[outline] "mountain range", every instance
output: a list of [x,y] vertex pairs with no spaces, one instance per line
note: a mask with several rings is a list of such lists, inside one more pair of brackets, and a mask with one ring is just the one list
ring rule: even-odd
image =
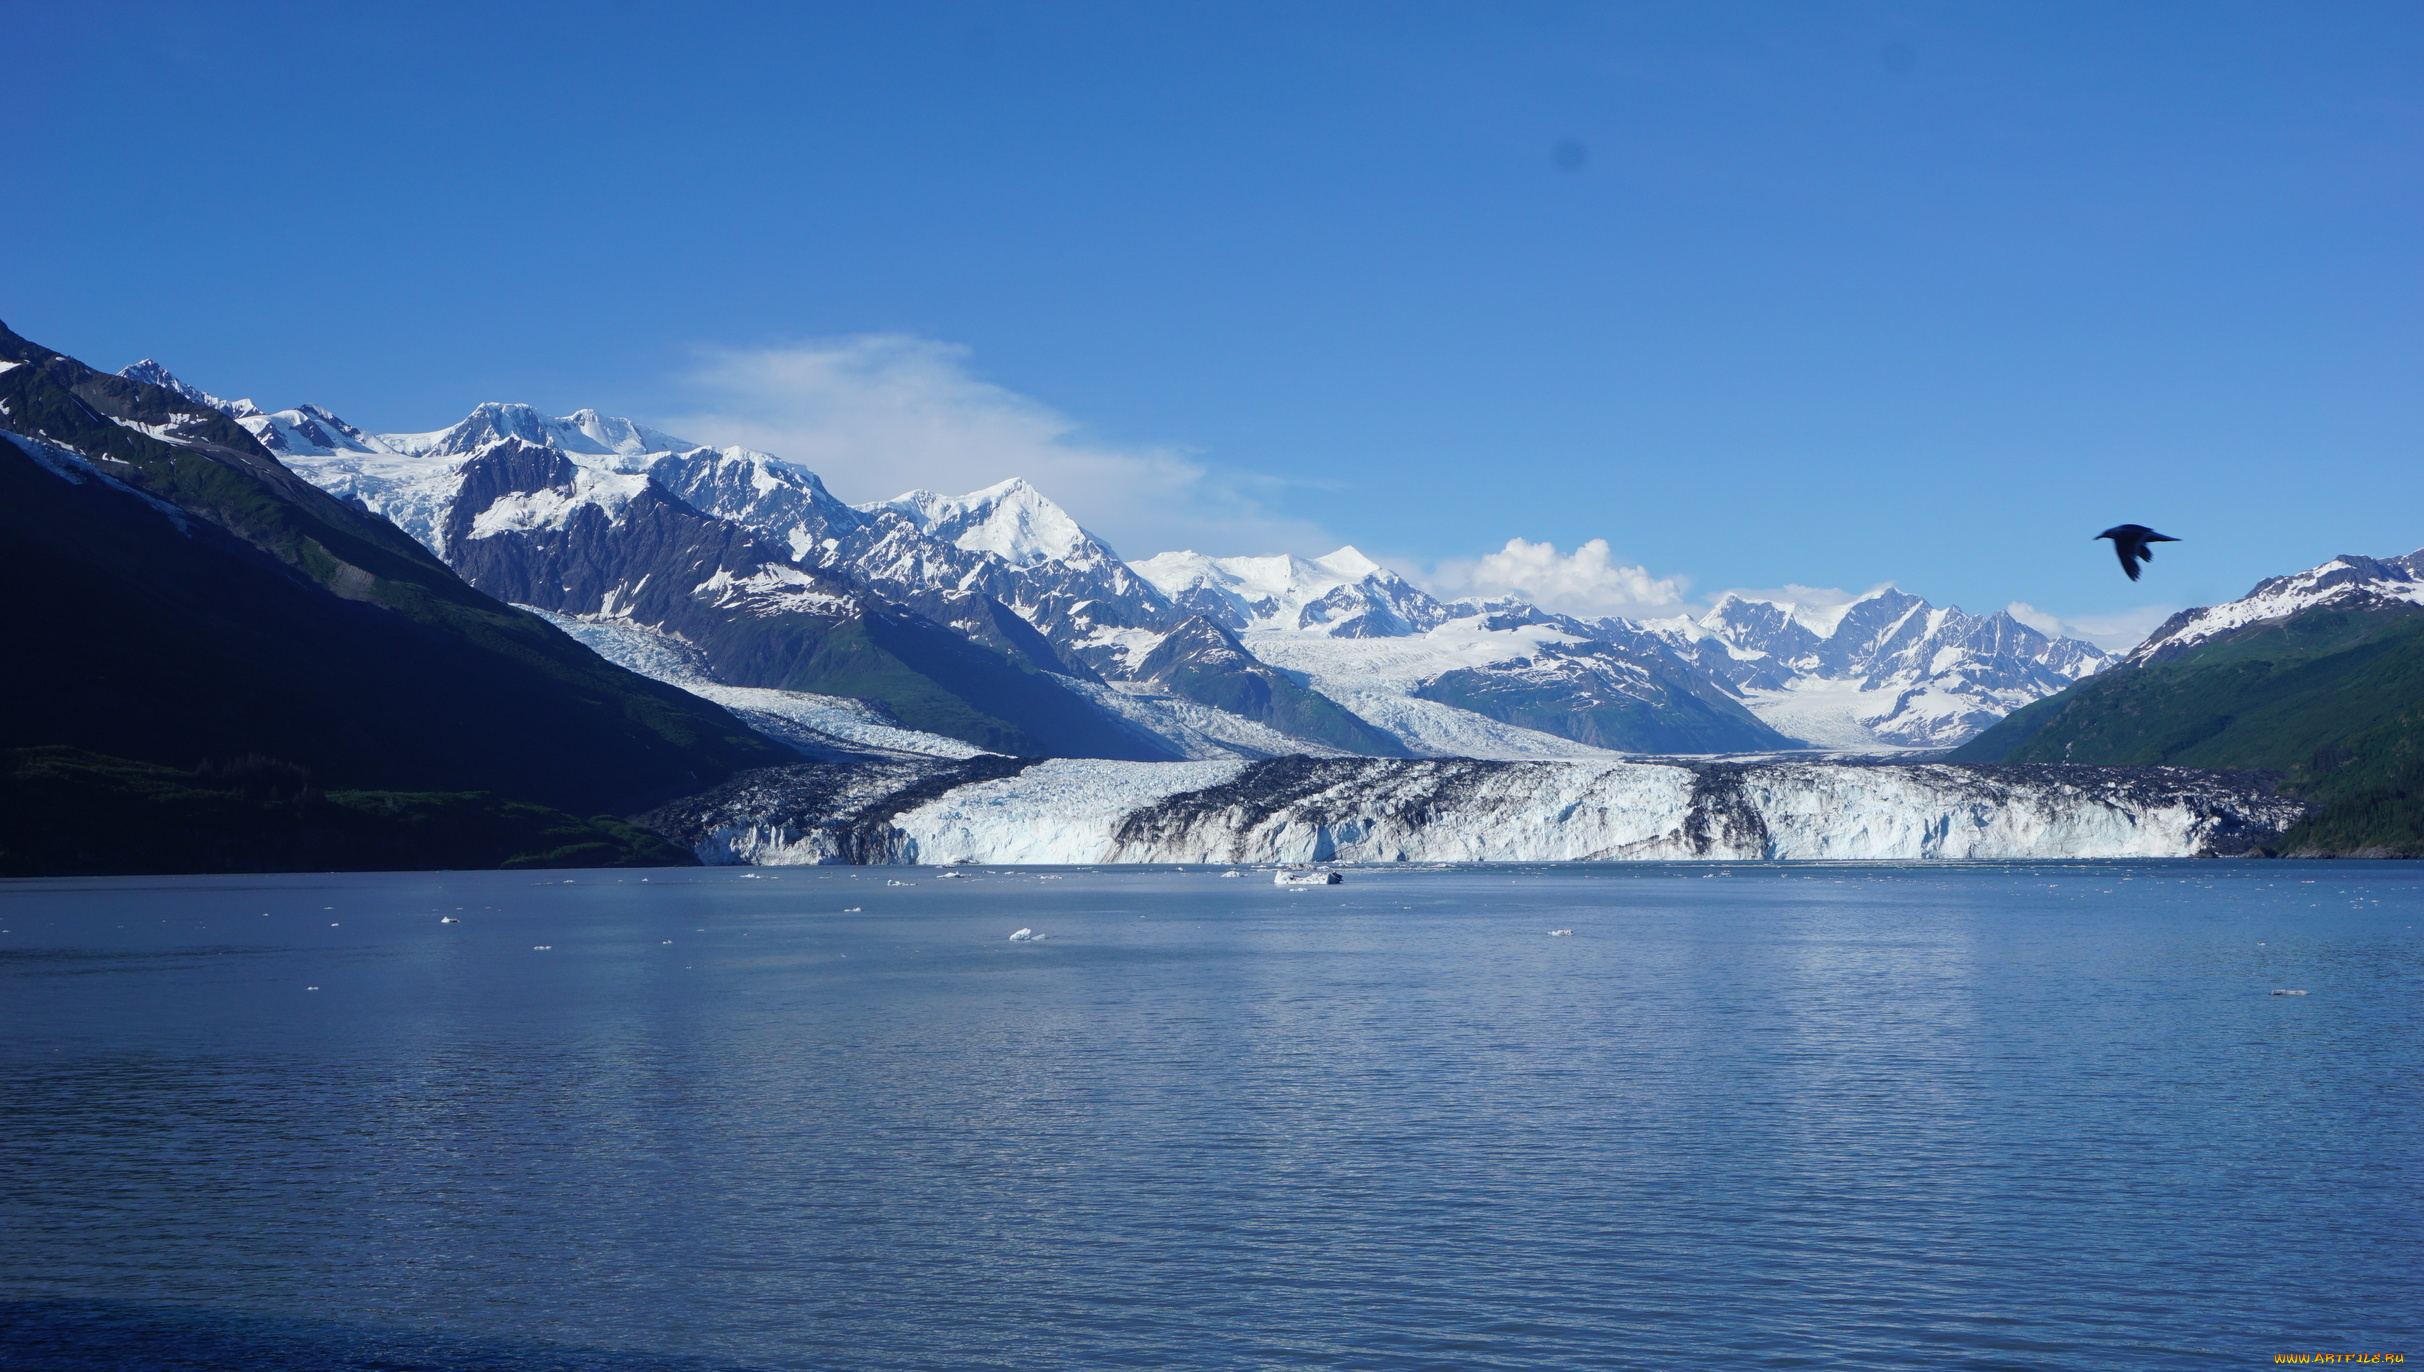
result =
[[1023,479],[957,497],[919,490],[860,506],[839,501],[812,470],[749,448],[702,446],[591,409],[553,417],[524,405],[486,404],[443,431],[372,434],[314,405],[273,412],[207,395],[147,359],[127,372],[219,409],[310,483],[396,524],[486,593],[551,616],[615,661],[678,685],[759,692],[755,707],[781,712],[793,745],[846,753],[871,708],[894,748],[924,736],[1004,753],[1156,760],[1300,754],[1534,759],[1832,749],[1874,751],[1948,747],[2112,661],[2093,645],[2048,637],[2002,614],[1973,617],[1888,588],[1830,607],[1728,596],[1696,620],[1576,619],[1516,599],[1443,601],[1349,547],[1317,559],[1167,553],[1129,563]]

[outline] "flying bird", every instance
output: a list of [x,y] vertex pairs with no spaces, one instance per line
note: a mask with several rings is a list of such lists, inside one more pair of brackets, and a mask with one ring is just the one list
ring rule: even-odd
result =
[[2152,560],[2153,553],[2150,544],[2156,542],[2181,541],[2141,525],[2124,524],[2102,531],[2096,538],[2113,540],[2114,549],[2122,567],[2131,580],[2136,581],[2140,577],[2139,562]]

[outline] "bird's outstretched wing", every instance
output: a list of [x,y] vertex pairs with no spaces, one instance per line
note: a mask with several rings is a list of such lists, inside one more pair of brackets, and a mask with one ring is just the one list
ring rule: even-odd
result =
[[2126,575],[2133,581],[2140,579],[2139,559],[2145,552],[2145,546],[2125,537],[2116,537],[2112,539],[2115,553]]

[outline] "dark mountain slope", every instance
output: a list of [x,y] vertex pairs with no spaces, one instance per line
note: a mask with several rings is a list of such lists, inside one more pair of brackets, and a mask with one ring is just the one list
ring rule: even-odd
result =
[[14,651],[0,678],[0,746],[60,745],[186,771],[210,760],[258,753],[305,770],[320,788],[437,792],[480,791],[585,813],[626,810],[789,756],[709,703],[614,667],[543,622],[474,590],[390,523],[340,502],[285,470],[231,419],[159,387],[100,373],[1,329],[0,391],[0,458],[0,586],[5,586]]
[[1413,694],[1523,727],[1549,732],[1597,747],[1629,752],[1710,753],[1789,749],[1800,745],[1753,716],[1746,708],[1666,653],[1635,650],[1620,654],[1597,641],[1568,646],[1541,643],[1524,662],[1452,671],[1423,684]]
[[1195,615],[1170,632],[1141,661],[1135,670],[1137,679],[1161,683],[1178,695],[1264,724],[1283,733],[1371,757],[1411,757],[1402,742],[1322,694],[1254,657],[1226,627],[1203,615]]
[[2282,852],[2424,855],[2424,606],[2376,603],[2318,605],[2099,675],[2016,713],[1950,755],[1950,761],[2122,765],[2161,763],[2218,768],[2261,768],[2283,772],[2286,788],[2317,804],[2317,811],[2283,837]]
[[646,830],[606,815],[584,821],[547,807],[499,798],[489,793],[320,792],[298,767],[250,756],[185,771],[58,747],[0,750],[0,876],[298,871],[371,871],[440,868],[526,868],[696,865],[697,858]]

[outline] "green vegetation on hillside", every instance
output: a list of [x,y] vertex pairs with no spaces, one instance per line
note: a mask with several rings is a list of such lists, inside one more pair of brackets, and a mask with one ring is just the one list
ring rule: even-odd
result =
[[2314,803],[2318,809],[2284,836],[2278,851],[2294,855],[2424,855],[2424,609],[2404,607],[2357,611],[2321,606],[2194,647],[2175,660],[2109,671],[2017,712],[1949,756],[1951,761],[2256,768],[2282,772],[2286,789]]
[[724,680],[777,689],[878,700],[905,726],[955,739],[1004,755],[1098,757],[1153,761],[1175,760],[1179,754],[1151,734],[1124,729],[1040,666],[986,648],[918,615],[895,611],[840,618],[799,613],[726,619],[693,627],[693,639]]
[[59,746],[0,751],[0,876],[306,871],[604,867],[695,865],[693,856],[653,834],[607,815],[588,819],[486,793],[319,791],[305,768],[253,754],[183,771]]

